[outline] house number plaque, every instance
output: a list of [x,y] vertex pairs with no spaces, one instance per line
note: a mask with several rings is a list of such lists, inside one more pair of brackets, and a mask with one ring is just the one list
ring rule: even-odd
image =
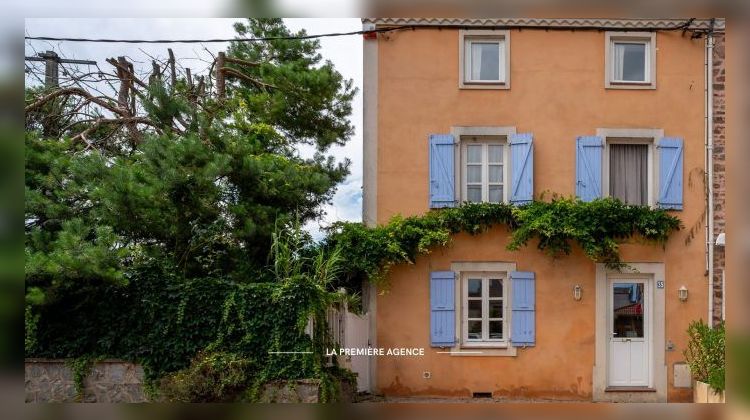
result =
[[656,282],[657,284],[657,288],[659,289],[663,289],[664,287],[664,281],[658,281]]

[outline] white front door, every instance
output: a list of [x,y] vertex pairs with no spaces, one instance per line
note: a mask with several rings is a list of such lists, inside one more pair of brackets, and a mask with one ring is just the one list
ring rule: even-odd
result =
[[650,283],[645,279],[623,278],[613,278],[609,280],[608,295],[608,374],[608,385],[614,387],[651,387],[651,339],[650,335],[651,307]]

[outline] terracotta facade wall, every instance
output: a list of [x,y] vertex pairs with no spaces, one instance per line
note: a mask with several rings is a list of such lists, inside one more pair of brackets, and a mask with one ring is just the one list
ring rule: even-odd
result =
[[[378,110],[377,223],[386,223],[394,214],[413,215],[428,212],[428,134],[449,133],[452,126],[515,126],[518,132],[534,133],[534,195],[547,191],[569,196],[575,193],[575,138],[580,135],[596,135],[596,128],[661,128],[667,136],[684,137],[684,211],[675,213],[687,228],[675,234],[664,247],[634,243],[622,245],[624,262],[664,262],[666,271],[666,340],[675,346],[666,354],[670,401],[689,401],[691,390],[672,387],[672,364],[681,361],[687,339],[685,331],[691,319],[706,318],[705,231],[699,228],[690,236],[691,226],[705,226],[704,213],[704,42],[678,32],[657,33],[657,90],[608,90],[604,88],[604,32],[575,31],[511,30],[511,90],[459,90],[458,85],[458,31],[449,29],[395,32],[378,37]],[[516,253],[505,250],[509,235],[504,227],[498,227],[480,236],[456,235],[452,245],[421,258],[413,265],[395,267],[389,277],[389,289],[377,297],[377,346],[426,346],[428,354],[421,358],[380,358],[377,363],[377,387],[387,395],[444,395],[471,396],[471,392],[492,392],[498,396],[591,399],[595,344],[595,300],[595,266],[577,248],[571,256],[553,259],[537,251],[534,243]],[[518,270],[535,271],[537,280],[536,347],[519,350],[517,357],[461,357],[439,354],[429,347],[429,272],[447,269],[456,261],[515,261]],[[677,299],[677,289],[684,284],[689,289],[690,297],[684,304]],[[583,286],[584,299],[574,302],[571,289],[576,283]],[[431,379],[422,378],[425,371],[431,372]]]

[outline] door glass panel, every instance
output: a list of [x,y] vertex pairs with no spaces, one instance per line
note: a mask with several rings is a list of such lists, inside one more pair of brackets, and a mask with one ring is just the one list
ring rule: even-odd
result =
[[612,291],[613,294],[612,299],[613,321],[612,330],[614,338],[644,338],[644,294],[643,283],[614,283]]

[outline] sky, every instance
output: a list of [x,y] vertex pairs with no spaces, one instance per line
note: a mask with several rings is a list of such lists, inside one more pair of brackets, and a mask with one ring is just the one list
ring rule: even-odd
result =
[[[29,18],[25,20],[25,36],[139,39],[186,39],[231,38],[235,36],[232,24],[240,19],[220,18],[144,18],[128,19]],[[320,52],[323,58],[331,61],[344,78],[353,79],[358,91],[353,102],[353,112],[349,119],[355,128],[354,136],[344,147],[332,147],[328,152],[339,161],[349,158],[352,162],[349,177],[339,186],[331,204],[324,206],[325,215],[320,220],[309,223],[306,227],[317,240],[323,236],[321,228],[335,221],[360,221],[362,201],[362,39],[360,35],[320,39],[321,47]],[[25,56],[31,56],[46,50],[53,50],[64,58],[96,61],[101,69],[110,72],[111,66],[104,60],[111,57],[126,56],[138,68],[145,70],[151,69],[151,56],[162,58],[167,56],[167,48],[171,47],[181,65],[192,68],[194,75],[206,68],[211,55],[227,48],[228,44],[221,43],[199,44],[124,44],[27,41],[25,47]],[[284,19],[285,24],[293,31],[305,28],[309,34],[356,31],[361,29],[361,21],[357,18],[328,18],[324,19]],[[299,153],[303,156],[312,156],[312,148],[302,148]],[[35,75],[26,75],[27,83],[36,83]],[[43,72],[42,63],[37,63],[35,69]],[[62,83],[65,75],[60,73]]]

